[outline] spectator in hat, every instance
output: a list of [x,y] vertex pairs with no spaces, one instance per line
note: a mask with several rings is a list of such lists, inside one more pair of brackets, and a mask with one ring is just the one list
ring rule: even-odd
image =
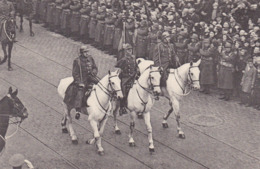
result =
[[185,28],[181,28],[181,33],[180,31],[177,35],[177,42],[175,42],[176,50],[177,58],[178,56],[181,65],[188,62],[188,53],[187,46],[189,42],[187,38],[186,39],[187,35],[187,32],[183,30]]
[[159,29],[159,25],[158,23],[154,23],[151,28],[151,31],[149,31],[148,38],[148,47],[147,45],[148,58],[149,60],[153,60],[153,57],[155,48],[160,41],[161,37],[161,33],[162,34],[160,30]]
[[247,62],[247,65],[244,71],[243,70],[243,75],[240,85],[241,83],[242,89],[241,100],[241,104],[245,104],[246,107],[248,107],[252,105],[252,101],[250,100],[252,99],[251,94],[253,90],[257,74],[257,69],[254,67],[253,63],[253,59],[251,58],[249,58]]
[[137,32],[136,33],[137,35],[135,36],[134,43],[135,54],[136,58],[147,58],[147,45],[148,41],[147,43],[148,28],[148,24],[146,20],[142,20],[140,23],[140,27],[136,30]]
[[198,35],[195,33],[194,32],[190,38],[191,40],[189,44],[188,45],[189,56],[187,57],[189,57],[188,61],[190,62],[196,60],[198,60],[200,58],[199,54],[199,50],[201,46],[201,43],[200,43]]
[[230,98],[232,91],[234,87],[233,82],[234,82],[234,78],[233,74],[234,70],[234,66],[235,56],[232,51],[232,46],[231,42],[227,41],[221,54],[220,55],[220,60],[218,64],[218,87],[221,91],[222,89],[222,96],[218,99],[222,99],[227,101],[231,99]]

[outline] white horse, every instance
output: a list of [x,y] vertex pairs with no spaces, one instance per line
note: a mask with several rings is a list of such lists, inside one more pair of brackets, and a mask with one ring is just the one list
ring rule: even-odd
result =
[[[134,130],[137,113],[141,113],[143,114],[148,133],[149,149],[150,152],[154,152],[154,147],[152,133],[152,128],[150,120],[150,111],[154,103],[154,97],[153,99],[154,94],[157,98],[161,91],[160,86],[160,81],[162,69],[159,67],[155,67],[153,66],[154,62],[153,61],[149,61],[142,59],[137,59],[138,67],[141,75],[140,76],[138,80],[136,80],[129,92],[128,96],[127,97],[127,110],[130,111],[130,116],[131,120],[130,125],[129,145],[132,147],[136,145],[135,144],[133,137],[133,132]],[[116,121],[116,115],[120,104],[116,104],[114,112],[115,123]],[[116,122],[115,125],[116,133],[121,130],[119,130]]]
[[196,61],[198,62],[192,63],[193,62],[184,64],[178,68],[176,69],[169,69],[169,73],[168,78],[166,82],[166,89],[162,87],[162,93],[169,101],[171,108],[168,112],[164,115],[162,124],[164,128],[168,128],[167,120],[170,114],[174,111],[177,123],[177,128],[178,136],[181,138],[185,138],[185,135],[180,126],[180,115],[179,111],[180,107],[180,103],[179,103],[183,97],[184,96],[188,95],[192,89],[196,89],[196,90],[200,88],[199,80],[200,72],[199,67],[201,60]]
[[[104,155],[104,150],[101,145],[101,137],[103,134],[104,128],[109,115],[112,111],[112,107],[111,100],[115,97],[122,98],[123,96],[121,89],[121,80],[119,79],[119,75],[120,71],[118,70],[114,72],[110,72],[106,76],[101,79],[98,84],[93,86],[91,93],[86,102],[87,104],[88,121],[89,121],[94,133],[94,137],[86,142],[90,144],[96,143],[97,148],[100,155]],[[64,116],[62,120],[62,131],[66,133],[68,131],[66,127],[66,123],[68,120],[68,125],[69,131],[72,141],[72,143],[77,144],[78,142],[77,137],[74,130],[72,126],[71,110],[74,108],[67,105],[63,102],[64,108],[65,106],[65,111]],[[58,86],[58,92],[60,96],[64,99],[66,91],[68,87],[73,81],[73,77],[69,77],[61,80]]]

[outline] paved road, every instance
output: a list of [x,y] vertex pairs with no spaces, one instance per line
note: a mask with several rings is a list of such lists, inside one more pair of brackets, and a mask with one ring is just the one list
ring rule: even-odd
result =
[[[0,67],[0,98],[5,95],[10,85],[19,89],[19,96],[29,111],[29,118],[24,122],[16,135],[8,140],[5,151],[0,158],[1,169],[9,168],[8,160],[13,153],[23,153],[39,169],[119,169],[123,168],[130,169],[144,169],[148,168],[165,169],[199,169],[203,168],[224,169],[260,169],[260,112],[253,109],[240,106],[234,101],[227,102],[218,100],[216,94],[206,95],[195,92],[184,98],[181,104],[181,114],[182,126],[187,138],[183,140],[176,137],[176,122],[173,115],[168,119],[170,129],[163,129],[161,125],[163,115],[169,108],[165,99],[161,99],[156,103],[152,111],[152,122],[156,154],[149,155],[147,134],[143,120],[138,120],[136,125],[135,140],[137,145],[134,149],[128,146],[129,119],[128,114],[119,118],[119,126],[122,132],[120,136],[114,134],[112,118],[108,120],[104,135],[103,146],[106,154],[102,157],[97,154],[94,146],[85,144],[86,139],[90,138],[93,134],[85,115],[78,121],[74,121],[75,129],[79,138],[79,145],[72,145],[69,135],[62,134],[60,124],[63,112],[61,101],[57,93],[57,86],[60,79],[71,75],[72,63],[77,54],[81,44],[54,33],[47,31],[39,25],[35,25],[35,37],[30,37],[27,25],[25,25],[25,32],[18,35],[17,39],[19,42],[15,44],[12,60],[14,71],[8,73],[6,64]],[[99,66],[99,76],[103,77],[110,70],[114,70],[115,58],[90,46],[90,51]],[[15,126],[9,126],[8,135],[15,131]]]

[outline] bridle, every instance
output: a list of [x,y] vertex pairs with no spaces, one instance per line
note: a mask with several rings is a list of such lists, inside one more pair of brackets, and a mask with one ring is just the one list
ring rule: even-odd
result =
[[[150,84],[148,88],[143,87],[140,83],[138,78],[137,83],[142,89],[150,94],[152,94],[156,96],[156,100],[160,99],[159,98],[158,95],[160,94],[153,92],[153,91],[155,87],[160,87],[159,83],[158,85],[155,85],[153,84],[151,78],[152,80],[152,78],[151,74],[156,72],[160,72],[161,75],[161,70],[159,67],[158,70],[154,71],[150,71],[149,73],[149,77],[148,77]],[[145,102],[141,97],[139,92],[137,88],[136,87],[136,91],[138,96],[142,103],[141,103],[144,107],[143,111],[141,113],[145,112],[147,103],[149,102],[147,101]],[[149,67],[144,70],[148,70],[146,69],[150,68],[151,70],[151,67]]]
[[[110,97],[110,100],[114,99],[115,97],[116,99],[117,93],[117,92],[122,91],[121,88],[117,90],[115,89],[114,88],[111,81],[112,78],[118,77],[118,75],[112,75],[114,76],[109,76],[108,79],[108,87],[109,87],[112,89],[110,90],[103,85],[99,80],[99,83],[97,85],[102,91]],[[95,89],[93,89],[95,92],[96,97],[101,108],[106,112],[108,112],[109,107],[105,109],[101,104],[98,98],[98,97],[97,93]]]
[[[191,69],[194,68],[199,67],[197,66],[190,66],[188,72],[188,81],[185,85],[185,82],[179,74],[178,71],[178,69],[175,69],[177,70],[173,72],[169,72],[169,74],[174,74],[175,79],[181,89],[182,89],[183,93],[181,96],[185,96],[189,94],[191,91],[191,89],[194,83],[198,81],[199,81],[199,79],[193,80],[191,77],[192,74]],[[178,77],[182,82],[183,80],[184,85],[183,87],[177,78],[176,77],[176,73]],[[190,89],[188,92],[184,92],[186,91],[185,88],[185,87],[187,84]]]
[[[152,78],[151,74],[157,72],[159,72],[161,75],[162,72],[160,68],[157,68],[159,69],[155,71],[151,71],[150,70],[148,79],[150,83],[150,84],[148,88],[143,87],[140,83],[138,78],[137,83],[143,90],[144,90],[151,94],[152,94],[152,90],[153,91],[155,87],[160,87],[160,84],[153,84],[152,82]],[[148,68],[144,69],[147,70],[149,68],[151,69],[151,67],[148,67]],[[154,92],[153,94],[155,94]]]
[[19,114],[22,114],[26,109],[23,105],[23,107],[24,108],[20,109],[18,104],[17,103],[16,104],[14,100],[10,95],[9,93],[7,96],[11,101],[12,99],[13,105],[12,112],[17,112],[13,114],[0,114],[0,118],[2,116],[11,118],[15,117],[17,117],[15,118],[20,117],[20,120],[15,121],[11,123],[8,123],[8,125],[10,124],[14,124],[18,125],[16,127],[16,131],[10,135],[5,137],[4,141],[5,140],[6,140],[14,136],[17,132],[19,128],[19,127],[25,118],[19,116]]

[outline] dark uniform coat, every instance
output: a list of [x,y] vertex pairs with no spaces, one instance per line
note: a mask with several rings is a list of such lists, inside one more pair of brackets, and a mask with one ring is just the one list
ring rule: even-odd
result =
[[113,38],[115,27],[114,22],[115,24],[116,19],[117,18],[115,18],[111,15],[110,15],[106,17],[105,20],[105,26],[104,41],[104,45],[109,46],[111,46],[113,43]]
[[135,54],[136,58],[146,58],[147,56],[147,42],[148,28],[146,27],[141,27],[137,29],[137,34],[135,44]]
[[81,1],[73,1],[73,2],[70,6],[71,12],[72,10],[71,21],[71,32],[74,33],[78,33],[80,29],[79,25],[80,19],[80,13],[79,11],[82,7],[81,3],[79,2]]
[[156,47],[160,41],[160,38],[161,32],[157,30],[153,31],[152,31],[148,33],[148,43],[147,50],[148,58],[149,60],[153,60],[153,58],[154,52]]
[[[81,108],[82,106],[82,101],[85,93],[91,84],[97,84],[98,82],[97,78],[96,77],[98,70],[94,60],[91,56],[86,57],[82,56],[80,56],[74,60],[73,65],[72,75],[74,79],[73,83],[68,87],[64,100],[65,103],[75,108]],[[84,84],[85,87],[79,87],[79,84]]]
[[175,51],[173,44],[168,43],[170,44],[165,43],[161,42],[163,43],[159,43],[155,48],[153,58],[154,64],[155,66],[159,66],[163,68],[163,72],[161,80],[161,86],[165,86],[166,84],[166,80],[168,75],[167,74],[167,69],[170,68],[177,68],[176,62],[176,58]]
[[134,57],[129,55],[126,55],[126,56],[119,60],[115,66],[116,67],[120,68],[122,71],[120,75],[121,79],[121,83],[122,91],[124,96],[127,96],[129,90],[134,82],[136,73],[136,66]]
[[249,67],[246,67],[246,68],[243,75],[241,82],[242,86],[242,91],[246,93],[251,93],[254,86],[257,74],[257,70],[253,65],[253,67],[249,69]]
[[214,54],[211,48],[204,48],[200,49],[201,60],[200,67],[200,84],[203,85],[210,85],[214,84],[215,80],[214,75],[215,75],[214,62]]
[[97,22],[96,16],[97,14],[97,10],[93,10],[90,12],[90,16],[89,29],[89,38],[94,39],[95,39],[95,34]]
[[233,86],[234,72],[234,64],[235,54],[234,56],[233,52],[229,52],[223,51],[221,54],[221,56],[219,64],[218,81],[218,88],[223,89],[233,89],[234,85]]
[[88,35],[88,25],[90,20],[90,16],[89,15],[91,11],[91,7],[89,6],[84,6],[84,7],[79,10],[81,11],[79,11],[81,16],[80,19],[80,35],[83,36]]

